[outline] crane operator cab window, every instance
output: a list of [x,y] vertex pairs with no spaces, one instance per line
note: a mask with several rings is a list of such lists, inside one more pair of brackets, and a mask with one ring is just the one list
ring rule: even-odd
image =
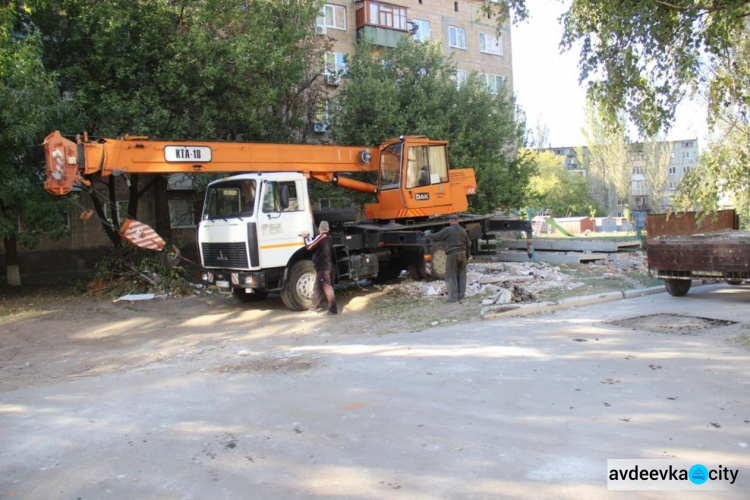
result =
[[403,147],[403,143],[397,143],[389,146],[382,150],[380,154],[380,190],[395,189],[400,188],[401,174],[401,163]]
[[445,146],[439,145],[437,146],[416,146],[410,147],[407,157],[407,188],[414,188],[436,184],[448,181],[448,171],[447,152]]
[[203,214],[203,220],[224,219],[251,216],[254,212],[255,203],[256,185],[255,180],[236,180],[228,182],[215,184],[209,187]]

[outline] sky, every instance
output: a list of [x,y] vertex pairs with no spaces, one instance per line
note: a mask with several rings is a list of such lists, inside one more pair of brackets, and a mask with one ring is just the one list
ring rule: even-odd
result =
[[[560,54],[559,46],[562,35],[562,27],[559,23],[559,18],[567,10],[568,0],[564,4],[557,0],[526,0],[530,19],[511,28],[513,59],[513,87],[519,104],[526,114],[527,128],[536,131],[539,125],[549,128],[548,147],[576,146],[586,144],[581,129],[585,127],[585,84],[578,85],[578,49]],[[698,139],[705,145],[705,113],[698,104],[690,103],[679,106],[674,126],[667,136],[669,140]]]

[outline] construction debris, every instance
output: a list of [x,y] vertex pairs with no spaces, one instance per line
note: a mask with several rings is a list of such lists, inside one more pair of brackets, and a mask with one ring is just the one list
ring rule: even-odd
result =
[[[646,274],[645,256],[639,252],[626,252],[611,255],[600,263],[593,263],[581,268],[568,269],[564,272],[558,267],[545,262],[493,262],[487,261],[473,262],[468,265],[466,295],[470,297],[478,295],[483,297],[481,304],[483,308],[491,308],[513,303],[539,301],[541,293],[554,289],[574,290],[584,285],[586,280],[592,280],[579,275],[583,272],[594,270],[595,276],[604,280],[619,278],[627,282],[633,282],[628,273]],[[415,281],[411,279],[404,279],[385,286],[384,291],[413,297],[431,299],[445,298],[448,294],[444,281]]]

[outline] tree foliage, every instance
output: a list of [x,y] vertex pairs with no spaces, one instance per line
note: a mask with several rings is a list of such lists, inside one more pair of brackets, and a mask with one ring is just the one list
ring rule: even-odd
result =
[[[114,137],[127,133],[161,138],[215,140],[242,140],[266,142],[296,142],[304,138],[319,95],[323,88],[313,62],[322,54],[326,44],[314,33],[315,19],[322,4],[320,0],[281,2],[266,0],[239,2],[231,0],[208,0],[204,2],[149,0],[126,2],[115,0],[29,0],[31,20],[44,35],[44,63],[59,74],[62,91],[76,108],[77,121],[65,133],[86,131],[92,136]],[[163,178],[148,175],[142,183],[133,175],[129,185],[128,213],[137,218],[138,200],[156,184],[165,190]],[[113,244],[119,245],[118,220],[111,224],[104,222],[104,203],[115,209],[115,180],[110,178],[104,189],[110,193],[108,199],[92,196],[94,205]],[[157,229],[169,231],[169,223],[157,220]],[[168,214],[167,206],[157,206],[157,214]]]
[[591,178],[592,182],[601,182],[606,189],[608,210],[611,215],[616,209],[618,200],[629,200],[631,189],[631,164],[630,153],[625,132],[625,118],[621,115],[619,121],[614,124],[607,125],[602,113],[593,102],[588,101],[586,109],[587,127],[583,132],[589,155],[584,155],[582,150],[577,150],[577,154],[579,163],[586,166]]
[[529,176],[533,171],[533,164],[526,155],[517,153],[523,142],[523,124],[516,120],[513,98],[504,89],[496,96],[490,95],[475,73],[459,88],[455,81],[456,67],[437,44],[421,44],[405,39],[395,48],[376,53],[365,43],[360,43],[348,62],[348,75],[334,106],[334,135],[341,144],[377,144],[391,137],[408,134],[448,140],[451,165],[458,167],[474,167],[478,185],[478,195],[470,201],[472,211],[483,212],[520,207],[523,203]]
[[717,80],[726,83],[712,85],[710,95],[716,109],[713,140],[708,149],[701,154],[698,168],[689,172],[683,179],[678,194],[672,199],[675,206],[683,210],[709,211],[730,200],[744,216],[746,220],[750,214],[750,117],[748,108],[750,88],[750,33],[745,32],[726,53],[726,58],[731,64],[716,65],[712,68]]
[[[706,99],[708,105],[707,121],[713,135],[712,144],[701,160],[700,168],[693,172],[680,188],[678,208],[715,209],[724,189],[741,197],[750,185],[746,144],[749,135],[750,101],[748,42],[750,3],[745,0],[572,0],[563,20],[565,30],[561,43],[561,50],[579,49],[580,82],[587,82],[589,97],[595,101],[610,126],[616,127],[622,111],[646,138],[669,130],[674,121],[676,107],[686,98]],[[524,20],[527,15],[524,0],[483,0],[483,7],[499,14],[498,27],[504,22],[503,14],[514,14],[514,20]],[[741,146],[733,150],[728,143],[729,138],[736,139]]]
[[655,138],[651,138],[643,143],[643,150],[646,160],[644,175],[649,194],[648,199],[648,208],[653,213],[663,213],[666,208],[664,193],[667,186],[669,175],[668,169],[673,151],[672,143]]
[[33,247],[41,230],[53,235],[59,235],[64,229],[61,204],[45,195],[41,187],[43,164],[40,142],[51,122],[56,119],[62,121],[64,113],[64,103],[60,100],[54,75],[48,72],[42,63],[41,34],[28,23],[27,14],[22,5],[12,2],[0,9],[0,180],[0,236],[4,244],[8,268],[8,280],[10,285],[20,285],[20,276],[18,272],[17,245]]
[[537,172],[530,178],[530,192],[528,200],[529,209],[543,210],[551,216],[561,217],[576,216],[587,216],[601,211],[598,202],[592,199],[589,193],[589,184],[587,178],[580,173],[571,172],[566,169],[560,156],[548,151],[539,152],[531,151],[529,153],[537,164]]

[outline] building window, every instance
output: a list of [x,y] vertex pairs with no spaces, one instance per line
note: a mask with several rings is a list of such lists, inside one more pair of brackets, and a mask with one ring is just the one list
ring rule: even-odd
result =
[[202,207],[202,202],[197,200],[179,199],[168,200],[169,215],[170,219],[170,227],[174,229],[179,228],[193,228],[197,226],[200,218]]
[[633,166],[632,169],[632,174],[636,175],[641,174],[643,174],[643,167],[641,166]]
[[479,33],[479,44],[480,52],[497,55],[503,55],[502,37],[496,37],[492,35],[484,33]]
[[684,148],[691,148],[693,147],[693,143],[691,142],[685,142],[684,144]]
[[457,68],[456,77],[456,82],[457,88],[459,88],[464,84],[465,84],[468,78],[468,74],[466,70],[458,69]]
[[674,191],[672,190],[676,190],[677,186],[677,183],[674,181],[669,181],[668,185],[668,189]]
[[317,19],[317,25],[326,28],[331,28],[335,29],[346,30],[346,10],[344,6],[331,4],[326,4],[321,11]]
[[463,28],[453,26],[449,26],[449,46],[454,48],[467,49],[466,38],[465,29]]
[[369,2],[369,23],[391,29],[407,30],[407,8],[375,2]]
[[688,160],[694,160],[695,158],[695,153],[692,151],[684,151],[683,154],[683,159]]
[[685,174],[689,172],[690,171],[690,167],[688,166],[683,166],[682,169],[682,173]]
[[500,75],[482,74],[481,78],[483,83],[487,89],[489,93],[494,95],[498,94],[498,93],[504,82],[504,77]]
[[677,173],[677,169],[676,166],[670,166],[668,171],[670,175],[671,174],[675,174]]
[[324,58],[324,68],[323,73],[326,77],[326,82],[330,85],[339,85],[341,77],[347,74],[348,68],[346,61],[346,54],[338,52],[326,52]]
[[424,20],[414,19],[412,22],[413,26],[418,29],[414,35],[414,40],[420,42],[425,42],[431,39],[431,27],[429,22]]

